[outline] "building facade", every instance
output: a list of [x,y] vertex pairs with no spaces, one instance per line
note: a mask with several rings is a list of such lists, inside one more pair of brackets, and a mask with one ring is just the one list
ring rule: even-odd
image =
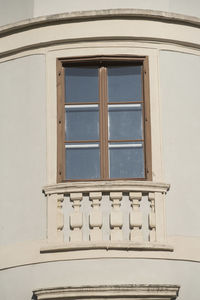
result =
[[199,185],[200,143],[198,138],[200,129],[199,104],[200,94],[199,83],[200,61],[200,4],[194,0],[189,4],[184,1],[122,1],[87,1],[65,2],[22,0],[18,2],[10,1],[2,4],[0,27],[0,89],[1,183],[0,296],[3,300],[101,298],[164,299],[197,300],[200,294],[199,280],[200,272],[200,233],[198,189]]

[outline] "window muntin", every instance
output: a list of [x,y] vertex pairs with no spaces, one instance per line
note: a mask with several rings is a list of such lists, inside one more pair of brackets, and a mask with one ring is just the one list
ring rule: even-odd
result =
[[129,60],[121,58],[116,60],[106,59],[88,59],[81,61],[73,60],[67,61],[59,59],[58,68],[58,116],[60,120],[58,127],[58,181],[73,180],[88,180],[133,179],[140,180],[151,179],[150,128],[149,110],[147,80],[146,76],[147,72],[147,58],[142,58]]

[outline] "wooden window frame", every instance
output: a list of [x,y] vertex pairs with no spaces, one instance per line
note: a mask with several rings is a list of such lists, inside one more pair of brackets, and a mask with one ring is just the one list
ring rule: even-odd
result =
[[[94,57],[81,57],[77,58],[73,57],[69,58],[58,58],[57,61],[57,182],[85,181],[112,180],[131,180],[152,181],[152,165],[151,142],[151,131],[150,108],[149,77],[148,60],[148,56],[96,56]],[[108,164],[108,129],[107,122],[108,118],[107,99],[107,85],[105,77],[107,78],[107,68],[103,66],[106,62],[106,66],[114,63],[118,65],[123,64],[130,64],[137,63],[142,65],[143,106],[143,132],[144,136],[143,140],[144,146],[144,156],[145,178],[108,178],[109,169]],[[99,140],[100,148],[100,179],[71,179],[69,180],[65,179],[65,103],[65,72],[64,70],[66,66],[95,65],[95,64],[101,66],[99,76],[99,102],[98,102],[100,109],[100,136]],[[118,140],[117,142],[122,142],[122,140]],[[136,100],[134,103],[138,103]],[[129,101],[128,103],[133,103]]]

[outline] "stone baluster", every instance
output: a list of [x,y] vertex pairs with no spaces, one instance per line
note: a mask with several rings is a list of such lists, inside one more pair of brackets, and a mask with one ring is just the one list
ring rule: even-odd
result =
[[130,213],[130,230],[131,228],[130,235],[130,240],[136,242],[143,242],[142,225],[142,214],[140,208],[140,202],[142,198],[142,193],[140,192],[130,192],[129,194],[129,198],[131,202],[132,210]]
[[120,241],[123,239],[122,230],[123,222],[123,218],[122,213],[120,209],[122,196],[122,192],[111,192],[110,195],[110,200],[113,201],[112,206],[113,208],[110,214],[110,221],[111,233],[110,237],[111,241]]
[[64,234],[63,230],[64,226],[64,221],[63,206],[64,196],[63,194],[59,194],[58,196],[57,203],[57,241],[62,243],[64,240]]
[[148,197],[149,202],[150,200],[150,205],[149,222],[149,231],[150,229],[149,237],[149,241],[151,242],[155,242],[156,240],[156,222],[155,205],[155,193],[153,193],[149,192]]
[[89,195],[89,197],[92,202],[91,206],[92,206],[93,209],[92,210],[90,213],[89,218],[90,232],[90,236],[89,236],[91,241],[101,241],[102,239],[102,229],[101,231],[102,225],[102,213],[100,209],[101,202],[100,204],[100,202],[102,198],[102,193],[100,192],[91,192]]
[[70,228],[72,229],[70,235],[70,242],[75,242],[82,241],[82,232],[83,220],[83,216],[81,210],[80,211],[81,206],[81,202],[83,197],[82,193],[70,193],[70,201],[74,202],[73,203],[72,206],[74,209],[70,216]]

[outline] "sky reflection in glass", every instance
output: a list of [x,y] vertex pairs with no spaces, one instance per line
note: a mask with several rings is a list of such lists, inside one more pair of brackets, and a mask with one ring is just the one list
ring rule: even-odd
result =
[[96,67],[69,67],[65,68],[65,102],[69,103],[70,102],[95,102],[99,101],[98,80],[98,68]]
[[142,101],[142,90],[141,73],[142,67],[137,65],[138,66],[126,66],[108,67],[108,100],[109,102],[130,101]]
[[110,143],[109,146],[109,156],[110,174],[110,178],[144,178],[144,154],[143,143]]

